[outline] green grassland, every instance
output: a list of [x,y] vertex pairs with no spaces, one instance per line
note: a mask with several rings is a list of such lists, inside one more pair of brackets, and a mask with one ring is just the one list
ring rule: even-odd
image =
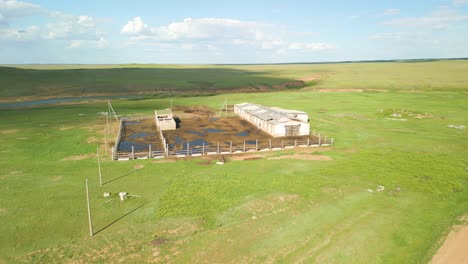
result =
[[[0,111],[0,221],[0,258],[6,263],[118,262],[137,263],[149,262],[162,263],[272,263],[310,262],[323,263],[428,263],[444,236],[460,215],[468,214],[468,135],[466,130],[448,128],[450,124],[468,125],[468,95],[461,90],[468,84],[460,72],[449,70],[467,68],[466,62],[434,62],[440,68],[451,72],[452,79],[436,71],[430,87],[443,89],[445,80],[447,91],[403,93],[399,92],[325,93],[308,90],[270,93],[228,94],[230,104],[246,101],[308,111],[312,128],[335,139],[334,147],[319,149],[317,154],[333,157],[331,161],[278,160],[262,159],[243,161],[230,160],[224,165],[200,165],[201,159],[178,160],[174,162],[158,162],[147,160],[120,162],[103,159],[102,169],[105,184],[101,187],[98,183],[96,160],[93,155],[98,144],[102,144],[105,119],[97,113],[107,110],[105,102],[92,102]],[[327,77],[323,85],[329,87],[356,87],[361,81],[352,78],[353,74],[366,78],[367,87],[389,88],[392,82],[381,78],[397,71],[402,77],[394,82],[418,89],[428,73],[421,72],[412,78],[408,77],[403,67],[432,67],[432,63],[403,64],[395,70],[393,64],[351,65],[294,65],[298,71],[283,74],[282,66],[245,66],[250,71],[268,71],[270,75],[285,79],[314,74],[313,68],[344,73]],[[113,100],[114,109],[123,115],[143,115],[170,105],[167,99],[144,98],[136,100]],[[219,109],[225,96],[174,97],[174,105],[205,105]],[[89,177],[95,237],[88,236],[84,182]],[[134,195],[124,202],[102,198],[103,192],[117,193],[124,190]],[[400,112],[407,121],[389,120],[390,114]],[[380,185],[386,186],[384,192],[368,192]],[[292,149],[271,154],[276,156],[291,154]],[[80,160],[68,159],[78,155],[89,155]],[[371,76],[363,76],[370,71],[383,71]],[[152,245],[153,240],[161,241],[159,245]]]
[[131,94],[149,94],[188,93],[207,94],[231,92],[246,92],[273,91],[297,88],[298,84],[292,83],[296,80],[306,78],[305,82],[300,86],[307,90],[328,89],[346,89],[414,91],[466,91],[468,87],[468,60],[463,60],[442,61],[402,62],[388,62],[325,64],[246,65],[142,65],[136,64],[114,65],[27,65],[12,67],[0,67],[0,98],[4,100],[14,100],[18,97],[56,97],[88,95]]

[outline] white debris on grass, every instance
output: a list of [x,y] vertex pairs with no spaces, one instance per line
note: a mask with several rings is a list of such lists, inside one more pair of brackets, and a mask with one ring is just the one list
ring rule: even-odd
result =
[[103,197],[110,197],[111,193],[110,195],[110,192],[104,192],[103,195]]
[[385,118],[385,120],[401,121],[407,121],[407,119],[392,118]]
[[119,196],[121,201],[124,201],[127,197],[127,193],[125,192],[119,192]]
[[373,193],[373,190],[372,189],[368,189],[368,192]]
[[461,129],[462,130],[466,128],[466,126],[462,125],[455,125],[451,124],[447,126],[450,128],[459,129]]
[[385,187],[381,185],[382,186],[378,186],[376,190],[378,192],[384,191],[385,189]]

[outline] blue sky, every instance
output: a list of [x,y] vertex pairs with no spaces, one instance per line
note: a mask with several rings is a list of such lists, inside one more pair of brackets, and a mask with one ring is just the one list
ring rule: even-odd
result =
[[35,0],[28,1],[10,0],[0,0],[0,64],[31,63],[218,63],[271,63],[427,58],[468,57],[468,0],[382,1],[312,1],[144,1],[97,1],[83,0],[79,1]]

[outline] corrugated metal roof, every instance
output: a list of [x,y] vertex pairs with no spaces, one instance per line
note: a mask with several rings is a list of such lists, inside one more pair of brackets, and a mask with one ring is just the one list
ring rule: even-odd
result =
[[158,110],[154,111],[156,112],[156,115],[172,115],[172,111],[169,109],[166,109],[162,110]]
[[249,103],[243,103],[239,104],[235,106],[269,123],[274,124],[284,123],[292,120],[299,122],[304,122],[293,118],[295,117],[293,116],[299,114],[302,115],[306,115],[308,114],[302,111],[292,110],[288,110],[275,107],[270,107]]

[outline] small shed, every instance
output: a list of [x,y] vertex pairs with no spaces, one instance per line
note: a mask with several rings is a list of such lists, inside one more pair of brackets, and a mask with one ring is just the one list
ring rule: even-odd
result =
[[310,135],[310,126],[308,116],[308,114],[302,111],[294,110],[288,110],[275,107],[270,107],[249,103],[243,103],[234,105],[234,112],[238,115],[258,128],[274,137],[297,136]]
[[158,129],[162,131],[167,130],[175,130],[176,128],[176,123],[174,119],[172,111],[169,109],[165,109],[163,110],[155,110],[155,121],[158,128]]

